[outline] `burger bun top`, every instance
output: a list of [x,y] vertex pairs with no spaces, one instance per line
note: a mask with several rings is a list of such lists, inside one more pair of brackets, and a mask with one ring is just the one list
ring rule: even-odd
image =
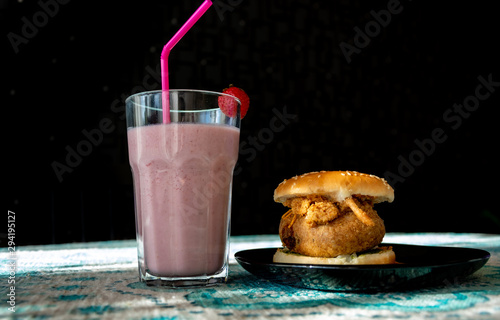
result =
[[391,202],[394,200],[394,190],[385,180],[376,176],[352,171],[321,171],[308,173],[285,180],[277,186],[274,192],[274,201],[282,203],[289,199],[313,195],[323,196],[335,202],[341,202],[353,195],[362,195],[374,197],[374,202],[378,203],[386,201]]

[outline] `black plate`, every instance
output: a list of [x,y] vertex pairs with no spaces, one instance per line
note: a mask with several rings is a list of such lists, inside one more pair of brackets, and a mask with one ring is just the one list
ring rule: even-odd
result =
[[272,259],[277,248],[256,249],[240,251],[235,254],[235,258],[242,267],[256,276],[277,283],[301,288],[332,291],[385,291],[404,290],[436,285],[445,285],[449,283],[455,283],[460,278],[470,275],[485,265],[490,257],[489,253],[483,250],[466,248],[425,246],[396,244],[381,244],[385,246],[393,246],[398,264],[388,265],[309,265],[274,263]]

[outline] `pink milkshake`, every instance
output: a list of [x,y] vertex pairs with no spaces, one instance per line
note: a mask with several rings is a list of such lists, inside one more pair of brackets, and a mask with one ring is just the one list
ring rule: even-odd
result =
[[133,171],[138,240],[143,242],[143,252],[139,252],[139,259],[148,273],[158,277],[183,277],[214,274],[223,268],[228,253],[227,246],[232,174],[238,155],[239,129],[233,126],[195,123],[170,123],[136,127],[128,129],[128,142],[130,163]]

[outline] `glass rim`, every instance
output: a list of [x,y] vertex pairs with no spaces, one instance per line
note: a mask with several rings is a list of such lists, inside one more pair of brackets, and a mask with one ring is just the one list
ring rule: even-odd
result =
[[[187,92],[203,94],[218,96],[226,96],[235,99],[241,107],[241,101],[237,97],[225,93],[207,90],[195,89],[170,89],[167,91],[180,92]],[[129,100],[136,97],[140,96],[153,95],[161,93],[167,90],[154,90],[150,91],[139,92],[131,95],[124,101],[128,105]],[[210,108],[212,109],[198,110],[169,110],[172,111],[178,111],[182,112],[191,111],[197,112],[218,109],[216,108]],[[161,112],[163,110],[159,108],[155,108],[147,107],[154,110],[157,109]]]

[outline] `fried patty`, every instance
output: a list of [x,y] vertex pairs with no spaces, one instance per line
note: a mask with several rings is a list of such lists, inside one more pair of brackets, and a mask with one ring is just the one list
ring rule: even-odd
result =
[[341,202],[333,202],[324,197],[318,196],[297,197],[287,201],[283,204],[291,208],[280,220],[279,232],[283,245],[293,252],[314,257],[335,257],[342,254],[350,254],[367,250],[381,243],[385,233],[385,227],[383,221],[373,208],[373,202],[370,197],[356,196],[351,197]]

